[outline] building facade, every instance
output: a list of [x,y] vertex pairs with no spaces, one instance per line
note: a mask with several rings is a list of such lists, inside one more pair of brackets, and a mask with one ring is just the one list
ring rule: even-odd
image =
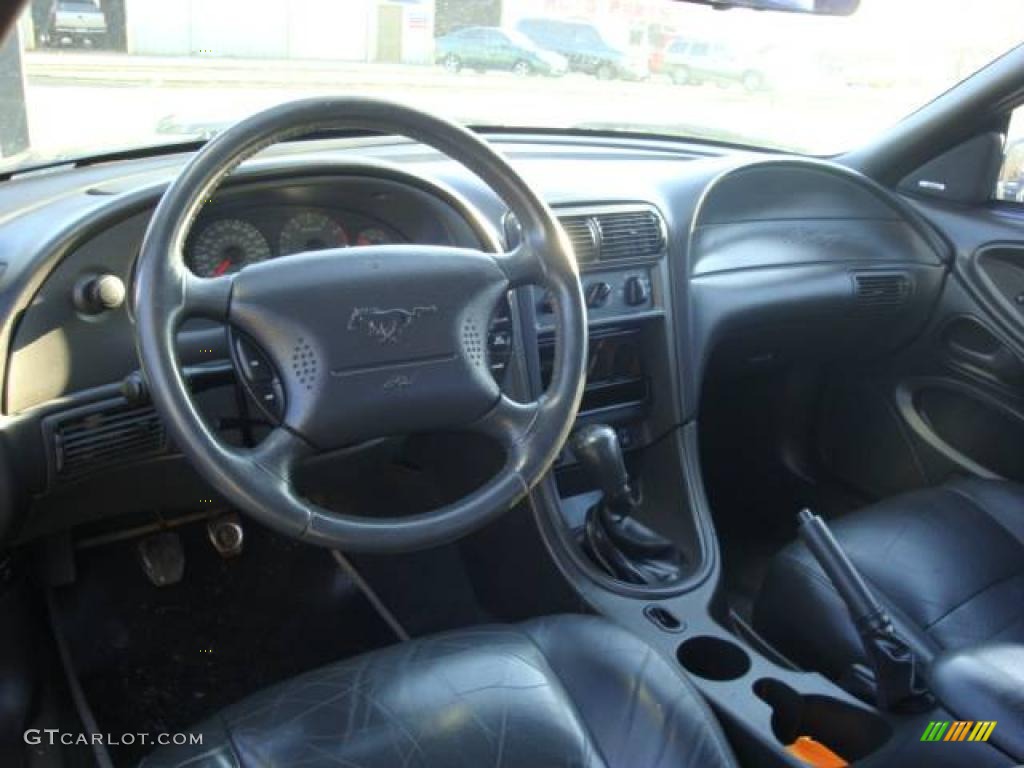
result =
[[434,16],[433,0],[251,0],[125,0],[126,51],[133,54],[164,56],[168,55],[270,59],[297,59],[426,63],[432,55]]

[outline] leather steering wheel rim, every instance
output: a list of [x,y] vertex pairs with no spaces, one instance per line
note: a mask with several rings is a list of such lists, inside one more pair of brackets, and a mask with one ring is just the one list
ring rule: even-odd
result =
[[[284,534],[316,544],[350,551],[385,552],[424,548],[452,541],[492,520],[518,502],[549,469],[574,423],[584,384],[587,341],[586,312],[575,258],[554,214],[499,154],[471,131],[406,106],[377,99],[336,97],[308,99],[279,105],[244,120],[215,137],[196,154],[164,194],[151,218],[138,259],[133,289],[136,347],[152,400],[176,445],[210,484],[239,509]],[[414,245],[321,251],[262,262],[231,275],[204,279],[192,273],[184,263],[184,241],[202,206],[229,173],[257,152],[285,139],[327,129],[364,130],[404,136],[432,147],[476,173],[515,214],[523,234],[517,247],[503,253]],[[507,458],[501,470],[483,486],[457,502],[429,512],[404,517],[368,518],[334,513],[298,496],[293,486],[293,469],[303,458],[343,446],[329,444],[432,428],[467,428],[499,439]],[[175,336],[183,321],[194,316],[217,320],[245,333],[270,358],[284,389],[286,404],[281,422],[254,448],[235,448],[223,443],[205,422],[192,399],[176,356]],[[509,289],[526,284],[542,285],[551,295],[557,330],[552,378],[547,390],[532,403],[517,403],[506,396],[489,376],[481,347],[490,310]],[[342,400],[362,404],[346,413]]]

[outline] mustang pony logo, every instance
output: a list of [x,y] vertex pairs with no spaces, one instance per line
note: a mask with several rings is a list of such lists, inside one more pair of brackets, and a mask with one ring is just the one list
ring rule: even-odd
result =
[[413,321],[425,315],[437,312],[437,306],[418,306],[408,310],[400,308],[382,310],[378,308],[354,308],[347,325],[348,331],[365,330],[368,335],[382,344],[397,342],[405,328],[409,326]]

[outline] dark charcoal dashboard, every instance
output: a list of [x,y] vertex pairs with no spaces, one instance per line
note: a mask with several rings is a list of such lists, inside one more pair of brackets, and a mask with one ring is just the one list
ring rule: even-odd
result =
[[[829,163],[624,143],[604,145],[496,139],[504,152],[556,210],[577,254],[591,324],[589,378],[580,419],[613,423],[628,448],[651,445],[672,429],[693,419],[705,370],[713,360],[735,368],[785,356],[871,354],[897,344],[923,327],[943,285],[949,254],[944,241],[899,198],[852,172]],[[186,157],[105,164],[13,179],[0,188],[0,370],[3,376],[0,537],[24,539],[146,506],[186,506],[209,493],[167,442],[158,417],[147,403],[135,353],[130,308],[117,300],[116,281],[127,287],[150,212]],[[382,141],[359,144],[335,142],[283,146],[237,171],[201,212],[185,245],[187,263],[199,274],[214,275],[303,250],[400,242],[492,248],[518,235],[501,202],[471,174],[413,143]],[[228,441],[252,442],[275,416],[274,399],[288,394],[233,373],[258,359],[258,352],[230,343],[224,327],[193,322],[178,337],[179,358],[206,414]],[[529,397],[544,388],[555,335],[547,296],[538,288],[523,288],[496,309],[487,344],[493,373],[508,392]]]

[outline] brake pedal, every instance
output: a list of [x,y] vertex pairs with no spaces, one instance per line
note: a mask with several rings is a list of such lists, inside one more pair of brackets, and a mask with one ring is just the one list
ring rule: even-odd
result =
[[173,585],[181,581],[184,572],[185,556],[180,536],[174,532],[162,532],[144,538],[139,541],[137,548],[142,567],[152,584],[158,587]]

